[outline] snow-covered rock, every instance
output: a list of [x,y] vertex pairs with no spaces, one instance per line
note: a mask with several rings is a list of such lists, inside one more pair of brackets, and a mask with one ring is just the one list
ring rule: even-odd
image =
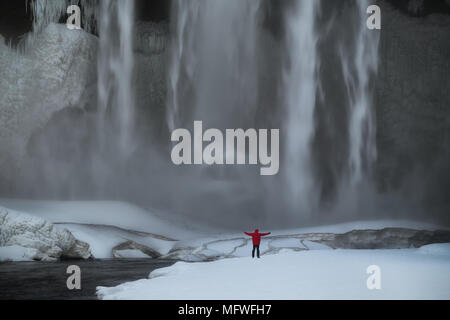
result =
[[146,258],[157,258],[168,253],[176,242],[176,241],[149,233],[140,232],[124,229],[118,227],[102,225],[70,224],[59,224],[67,229],[78,239],[90,244],[91,251],[94,257],[103,259],[116,258],[124,258],[123,253],[117,251],[130,250],[137,250],[142,252]]
[[77,239],[89,244],[93,257],[106,259],[118,257],[124,258],[123,250],[138,250],[145,254],[140,257],[155,258],[166,255],[179,240],[186,240],[203,237],[210,232],[214,231],[203,228],[204,233],[199,232],[199,226],[188,225],[184,222],[172,219],[155,210],[141,208],[129,203],[113,201],[43,201],[8,199],[0,199],[0,205],[12,209],[45,219],[59,227],[67,229]]
[[144,258],[148,259],[153,257],[146,254],[142,251],[137,249],[124,249],[122,250],[114,250],[114,257],[117,258],[136,259]]
[[[12,260],[16,260],[21,256],[27,259],[52,261],[62,257],[67,258],[78,258],[87,259],[92,256],[87,243],[77,240],[67,229],[59,228],[44,219],[4,208],[0,206],[0,247],[4,247],[1,251],[2,260],[8,260],[8,254],[12,254]],[[27,248],[32,250],[26,250],[22,252],[20,248]]]
[[446,230],[436,230],[432,231],[422,230],[417,230],[402,228],[386,228],[379,230],[355,230],[342,234],[335,234],[332,239],[323,241],[324,244],[327,244],[334,248],[357,249],[390,249],[415,248],[434,243],[443,243],[450,242],[450,231]]
[[161,254],[147,246],[137,243],[133,241],[127,241],[120,244],[112,249],[112,253],[115,258],[121,258],[130,257],[130,255],[134,257],[137,255],[141,257],[152,258],[158,258]]

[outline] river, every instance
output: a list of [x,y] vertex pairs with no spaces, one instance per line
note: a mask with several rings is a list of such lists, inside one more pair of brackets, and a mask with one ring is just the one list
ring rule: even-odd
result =
[[[69,300],[73,299],[82,300],[88,300],[97,299],[96,293],[96,286],[115,286],[125,282],[146,278],[152,270],[172,265],[175,261],[171,260],[134,259],[98,259],[94,260],[79,260],[55,262],[14,262],[0,263],[0,300],[45,300],[49,299],[64,300]],[[76,265],[80,267],[81,271],[81,290],[69,290],[66,284],[67,278],[71,275],[66,273],[67,267],[71,265]]]

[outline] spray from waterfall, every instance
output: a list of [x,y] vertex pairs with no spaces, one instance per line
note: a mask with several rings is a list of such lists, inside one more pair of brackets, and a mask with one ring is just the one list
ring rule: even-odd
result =
[[285,139],[284,166],[284,180],[286,191],[285,195],[291,209],[296,214],[304,215],[308,213],[311,214],[318,199],[313,173],[311,150],[312,139],[315,131],[314,118],[318,82],[316,69],[318,64],[317,42],[318,36],[315,26],[316,17],[319,7],[318,1],[295,1],[294,8],[287,13],[286,22],[286,30],[287,60],[284,71],[282,84],[284,100],[285,116],[284,134]]
[[193,0],[189,1],[175,0],[172,7],[172,30],[173,34],[169,67],[167,115],[168,128],[172,130],[186,122],[190,123],[194,120],[203,120],[209,126],[218,128],[237,124],[242,120],[252,119],[257,105],[256,97],[258,76],[257,69],[258,15],[260,0],[229,0],[225,1]]
[[[327,2],[300,0],[282,4],[282,35],[266,47],[267,38],[260,37],[267,32],[260,22],[262,4],[257,1],[181,1],[174,1],[172,23],[173,34],[169,70],[167,116],[168,126],[171,130],[188,125],[194,120],[203,120],[208,127],[227,128],[247,128],[256,123],[267,125],[271,119],[257,118],[269,109],[257,94],[261,84],[261,66],[269,64],[273,73],[278,66],[282,77],[273,76],[272,83],[279,88],[271,93],[279,96],[278,105],[269,107],[280,120],[280,129],[282,140],[280,176],[271,181],[260,181],[246,173],[235,176],[228,172],[221,176],[222,180],[229,180],[240,186],[252,185],[251,189],[239,193],[252,194],[255,184],[261,185],[255,199],[255,207],[271,215],[275,209],[289,221],[305,221],[319,213],[323,202],[323,184],[333,180],[327,187],[337,196],[333,198],[339,205],[343,194],[353,186],[353,191],[365,179],[376,156],[375,135],[370,82],[376,68],[378,44],[377,35],[366,28],[366,12],[368,1],[347,2],[345,14],[340,13]],[[324,22],[335,30],[339,30],[338,22],[350,28],[350,32],[340,36],[337,47],[319,25],[325,4],[341,18],[336,20],[332,18]],[[335,153],[320,153],[318,162],[315,144],[318,133],[318,122],[321,130],[329,130]],[[323,80],[329,81],[330,72],[341,82],[330,89],[335,91],[324,104],[325,112],[318,113],[318,98],[321,94]],[[327,58],[336,61],[326,71],[320,70],[323,47],[318,47],[323,42],[327,42]],[[268,48],[275,54],[264,57],[284,57],[281,61],[264,59],[260,52]],[[206,183],[210,176],[195,177]],[[340,112],[332,109],[338,106],[345,108]],[[326,126],[327,121],[333,124],[331,130]],[[230,190],[223,190],[229,195],[234,193]],[[346,45],[339,47],[340,41]],[[340,101],[331,101],[337,97]],[[326,166],[333,169],[327,171]]]
[[[108,134],[108,130],[104,129],[104,121],[108,118],[113,125],[113,136],[117,137],[118,149],[118,156],[126,159],[132,151],[131,147],[133,141],[134,119],[134,107],[135,103],[132,82],[132,78],[134,62],[133,51],[133,40],[134,36],[133,32],[134,18],[134,1],[124,0],[105,0],[101,2],[101,13],[99,27],[100,44],[98,58],[98,107],[101,114],[100,119],[99,131],[101,135]],[[105,137],[101,142],[112,137]]]
[[[37,167],[49,169],[42,175],[56,186],[66,183],[67,176],[55,173],[70,172],[70,197],[82,197],[87,194],[94,199],[124,199],[151,206],[155,204],[167,211],[204,219],[216,224],[240,226],[250,223],[286,225],[312,222],[317,217],[321,219],[338,204],[360,198],[360,182],[370,175],[370,168],[376,157],[374,114],[371,102],[372,78],[376,68],[379,33],[365,27],[367,1],[346,1],[342,3],[314,0],[278,1],[250,0],[173,0],[167,75],[162,67],[158,68],[155,82],[167,78],[167,85],[160,94],[167,97],[165,113],[159,111],[162,105],[147,102],[149,91],[143,82],[133,82],[133,33],[134,0],[103,0],[98,11],[98,112],[92,112],[94,108],[85,108],[69,132],[84,133],[71,135],[67,145],[77,145],[78,164],[68,165],[69,152],[60,160],[52,142],[61,140],[57,129],[39,139],[39,146],[50,150]],[[171,164],[167,144],[171,142],[164,126],[157,134],[147,129],[160,121],[165,121],[170,131],[179,128],[192,129],[194,120],[202,120],[204,128],[231,129],[280,129],[280,169],[278,175],[262,178],[257,167],[239,166],[216,167],[207,165],[179,167]],[[61,13],[60,2],[54,8],[37,9],[39,25]],[[163,59],[153,59],[152,52],[140,51],[137,55],[141,73],[147,73],[147,59],[163,65]],[[138,102],[144,111],[152,110],[152,117],[139,117],[139,130],[135,123],[135,88],[139,90]],[[146,34],[137,37],[146,40]],[[146,76],[153,77],[152,70]]]

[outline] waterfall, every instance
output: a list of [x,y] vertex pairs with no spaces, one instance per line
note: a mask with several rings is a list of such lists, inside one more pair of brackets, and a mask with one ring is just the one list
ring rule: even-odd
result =
[[134,9],[135,1],[129,0],[56,0],[27,0],[27,6],[29,5],[33,14],[33,33],[24,38],[22,46],[26,48],[33,40],[35,35],[50,23],[57,23],[62,17],[66,17],[68,6],[74,4],[82,7],[82,27],[87,32],[98,30],[99,36],[98,71],[98,99],[97,103],[101,114],[98,129],[101,146],[113,137],[105,137],[110,134],[105,128],[107,119],[113,123],[114,138],[117,137],[118,155],[124,159],[131,152],[132,138],[134,127],[134,95],[132,83],[132,78],[134,61],[133,52],[134,26]]
[[376,159],[375,126],[374,112],[372,109],[372,98],[370,86],[370,81],[373,74],[377,72],[378,60],[379,31],[369,30],[366,26],[366,10],[370,4],[370,0],[357,1],[358,18],[356,25],[356,35],[354,49],[350,52],[341,47],[340,54],[345,83],[347,89],[350,107],[349,132],[349,152],[348,177],[350,186],[354,187],[364,179],[365,175],[369,173],[373,163]]
[[[263,118],[270,109],[279,121],[282,139],[280,175],[265,180],[242,171],[237,176],[228,171],[222,171],[221,181],[231,181],[241,188],[239,194],[251,194],[254,198],[245,200],[275,221],[307,221],[323,210],[324,198],[333,200],[336,208],[349,199],[358,197],[358,185],[365,180],[376,157],[375,128],[371,99],[371,79],[377,68],[378,32],[366,28],[368,1],[349,1],[342,4],[346,10],[335,2],[298,0],[281,4],[281,32],[276,35],[268,35],[267,25],[280,23],[263,21],[274,7],[262,1],[249,0],[211,1],[200,0],[186,1],[178,0],[173,3],[172,34],[168,81],[167,123],[170,130],[192,125],[193,120],[203,120],[207,127],[224,128],[248,128],[256,124],[260,128],[268,128],[274,123],[270,117]],[[268,94],[258,95],[261,86],[261,77],[271,91],[268,95],[279,97],[270,101],[279,105],[270,105],[264,100]],[[200,179],[201,184],[209,180],[208,174],[188,177],[189,183]],[[314,145],[322,132],[326,131],[327,139],[320,141],[322,150],[318,150]],[[217,189],[231,197],[236,194],[233,190]],[[267,84],[267,69],[271,72],[271,88]],[[332,145],[333,154],[326,151],[328,144]],[[320,69],[323,57],[326,68]],[[329,92],[323,92],[324,81]],[[276,218],[272,217],[273,211],[279,212]],[[325,110],[318,111],[318,105]]]
[[101,135],[108,134],[104,127],[105,117],[109,117],[113,125],[114,137],[117,137],[119,156],[125,159],[130,154],[131,150],[134,126],[134,96],[132,82],[132,77],[134,61],[133,54],[133,40],[134,36],[133,32],[134,18],[134,1],[124,0],[105,0],[101,2],[101,13],[99,25],[100,42],[98,60],[98,107],[101,114],[100,120],[99,131]]
[[286,192],[285,196],[291,209],[297,214],[311,213],[317,198],[313,173],[311,153],[312,138],[315,130],[314,119],[318,81],[316,69],[319,61],[317,49],[318,36],[315,26],[317,12],[319,8],[318,1],[295,1],[294,6],[287,14],[286,21],[286,28],[287,62],[284,69],[282,86],[285,113],[284,124],[285,149],[284,154],[284,180]]
[[256,106],[257,82],[258,78],[257,69],[257,50],[258,32],[257,23],[260,0],[231,0],[223,1],[193,0],[189,1],[175,0],[173,4],[172,31],[174,35],[172,39],[168,88],[169,92],[167,112],[168,127],[172,130],[185,122],[190,123],[196,119],[203,119],[209,126],[218,127],[236,125],[242,119],[251,119]]
[[[366,28],[367,10],[370,3],[365,0],[350,2],[344,5],[346,11],[337,18],[332,14],[322,21],[325,25],[319,35],[317,27],[320,10],[335,10],[333,4],[317,1],[295,1],[294,9],[287,12],[286,23],[288,57],[283,79],[285,137],[284,164],[286,173],[283,177],[285,196],[294,215],[308,216],[320,210],[322,183],[328,183],[327,170],[319,167],[327,165],[335,170],[332,177],[336,195],[336,210],[345,208],[353,213],[357,211],[356,205],[363,191],[361,187],[363,183],[370,184],[370,170],[376,158],[375,127],[374,111],[372,107],[371,80],[377,69],[379,32]],[[314,158],[314,147],[317,123],[321,123],[320,130],[331,130],[331,149],[335,152],[324,151]],[[325,53],[330,61],[330,55],[336,63],[326,65],[327,71],[321,74],[317,72],[321,63],[320,59]],[[322,82],[327,80],[334,73],[333,87],[326,87],[330,91],[342,91],[336,94],[323,93]],[[317,104],[316,97],[329,94],[324,100],[325,113],[316,113]],[[340,137],[347,132],[347,140],[340,144]],[[322,50],[318,50],[319,39],[324,43]],[[343,158],[347,162],[341,167],[334,163],[340,163]],[[348,118],[342,122],[339,118],[346,114]],[[328,34],[327,28],[332,28],[335,33]],[[342,84],[336,83],[342,74]],[[343,108],[340,112],[332,109],[338,107]],[[337,34],[338,40],[333,39]],[[328,128],[331,123],[333,129]],[[326,3],[329,7],[323,8]],[[337,104],[336,97],[340,99]]]
[[[365,182],[370,181],[372,165],[376,159],[375,120],[371,93],[377,68],[379,31],[366,28],[368,0],[325,1],[319,0],[272,1],[266,0],[173,0],[167,51],[149,44],[160,36],[165,37],[165,26],[156,28],[144,20],[134,29],[134,1],[126,0],[39,0],[33,1],[34,33],[39,34],[49,22],[61,22],[67,15],[65,8],[68,3],[79,3],[82,7],[82,30],[70,30],[61,25],[56,28],[67,40],[73,35],[87,40],[79,43],[80,52],[71,43],[69,53],[90,55],[98,49],[97,86],[88,84],[78,109],[76,103],[60,104],[68,108],[54,115],[40,132],[35,133],[29,143],[30,156],[26,163],[29,175],[19,184],[44,187],[31,187],[33,192],[51,197],[110,199],[127,200],[223,225],[242,226],[255,223],[281,227],[343,217],[360,219],[371,208],[367,201],[376,198]],[[202,120],[204,132],[208,129],[280,129],[280,165],[278,174],[270,177],[260,175],[260,167],[253,165],[197,165],[177,166],[170,160],[170,131],[179,128],[192,129],[195,120]],[[63,42],[53,38],[47,40],[61,50],[56,57],[65,55]],[[62,95],[70,90],[73,77],[61,83]],[[30,85],[26,101],[32,100],[36,90]],[[68,75],[74,75],[74,65],[67,65]],[[203,148],[207,144],[193,143],[194,148]],[[89,29],[100,36],[85,34]],[[37,82],[39,91],[46,83]],[[97,27],[88,26],[94,19]],[[89,78],[95,78],[94,72],[89,72]],[[83,63],[82,59],[66,59]]]

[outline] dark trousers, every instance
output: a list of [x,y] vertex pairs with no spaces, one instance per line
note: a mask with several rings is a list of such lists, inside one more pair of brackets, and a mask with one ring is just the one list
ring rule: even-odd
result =
[[253,259],[255,255],[255,248],[257,252],[257,258],[260,258],[260,254],[259,245],[253,245],[252,256]]

